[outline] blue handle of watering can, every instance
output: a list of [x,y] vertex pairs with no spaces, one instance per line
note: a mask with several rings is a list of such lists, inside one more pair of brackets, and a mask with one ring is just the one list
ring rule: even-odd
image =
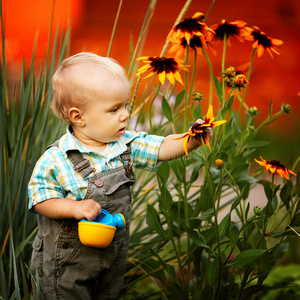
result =
[[80,221],[89,222],[93,222],[106,225],[112,226],[117,228],[118,229],[122,229],[125,225],[125,219],[123,215],[119,213],[117,213],[113,216],[107,211],[104,209],[101,210],[101,215],[97,217],[94,221],[89,221],[85,219],[84,219]]

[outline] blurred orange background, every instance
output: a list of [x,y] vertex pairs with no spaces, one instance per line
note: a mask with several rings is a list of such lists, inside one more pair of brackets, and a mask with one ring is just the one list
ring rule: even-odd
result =
[[[283,115],[276,121],[264,129],[264,137],[272,142],[272,152],[278,146],[285,154],[299,156],[300,138],[299,132],[300,90],[299,78],[300,56],[300,0],[246,0],[242,1],[234,0],[216,0],[214,5],[206,21],[208,26],[218,23],[223,19],[229,21],[242,20],[246,22],[249,27],[256,25],[269,37],[283,40],[284,44],[278,47],[281,55],[275,55],[273,60],[266,51],[261,58],[255,56],[253,68],[246,99],[248,106],[257,106],[261,114],[256,118],[259,122],[267,117],[270,99],[273,101],[273,112],[278,111],[283,103],[292,105],[292,111],[290,115]],[[11,80],[17,80],[21,70],[21,64],[23,56],[29,64],[32,53],[35,37],[38,37],[36,56],[37,60],[44,58],[48,39],[53,1],[49,0],[29,0],[25,1],[17,0],[12,1],[2,0],[6,43],[6,56]],[[83,51],[95,52],[100,55],[106,55],[114,22],[120,1],[78,0],[55,1],[53,29],[58,25],[62,28],[71,25],[71,38],[70,55]],[[136,43],[150,1],[132,0],[124,0],[122,7],[110,56],[117,59],[124,67],[128,61],[130,50],[130,38]],[[153,56],[160,54],[166,38],[176,19],[186,1],[182,0],[158,0],[151,23],[142,55]],[[231,37],[231,47],[227,47],[226,66],[232,65],[236,67],[249,62],[252,50],[251,43],[241,43]],[[197,90],[202,91],[208,99],[208,70],[204,58],[200,56],[197,74]],[[191,3],[185,17],[189,17],[198,11],[206,13],[211,5],[211,0],[195,1]],[[215,46],[217,52],[216,56],[209,54],[214,67],[215,76],[220,74],[222,53],[222,42]],[[275,157],[266,157],[266,159],[275,159]],[[213,100],[216,106],[217,97]],[[170,55],[167,51],[166,56]]]

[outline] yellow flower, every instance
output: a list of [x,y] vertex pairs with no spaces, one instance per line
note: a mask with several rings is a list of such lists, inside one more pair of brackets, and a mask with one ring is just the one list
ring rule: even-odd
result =
[[180,70],[187,70],[187,68],[180,63],[178,59],[162,57],[154,56],[156,57],[148,57],[144,56],[146,57],[141,57],[136,60],[143,60],[144,63],[146,63],[143,67],[139,68],[136,75],[138,76],[150,70],[150,72],[145,78],[147,78],[156,74],[158,75],[159,80],[162,85],[164,85],[166,77],[170,82],[173,86],[176,80],[182,84],[183,84],[179,71]]
[[207,113],[206,117],[203,123],[202,124],[198,123],[194,123],[186,134],[181,137],[175,139],[180,139],[184,138],[183,147],[186,154],[186,156],[188,156],[188,152],[187,147],[189,141],[191,137],[195,137],[199,144],[200,147],[201,145],[201,138],[202,138],[204,142],[208,147],[211,152],[211,150],[209,142],[209,137],[206,130],[208,128],[213,128],[221,125],[227,122],[228,121],[224,120],[215,121],[215,119],[213,116],[213,108],[214,107],[210,106]]
[[227,20],[223,19],[220,24],[216,24],[211,26],[211,27],[215,32],[215,40],[223,40],[226,33],[226,38],[228,41],[228,43],[230,46],[229,37],[236,37],[240,42],[244,42],[244,40],[245,36],[249,36],[250,34],[246,28],[245,29],[246,22],[239,20],[234,21],[230,22],[227,22]]
[[215,163],[217,167],[217,169],[222,169],[224,165],[224,164],[223,160],[219,159],[215,160]]
[[254,159],[259,165],[264,166],[264,172],[268,172],[274,174],[275,177],[278,174],[283,178],[289,179],[289,175],[288,173],[292,174],[296,176],[296,174],[280,163],[280,161],[275,160],[269,161],[265,160],[261,157],[260,157],[262,161],[257,161],[259,160]]
[[203,43],[203,39],[202,39],[197,35],[194,34],[190,39],[188,44],[186,37],[176,38],[170,38],[170,40],[172,44],[172,46],[169,51],[171,53],[176,53],[176,57],[182,57],[186,53],[186,49],[189,45],[189,48],[195,51],[200,55],[203,47],[208,48],[208,47],[215,56],[216,52],[212,47],[211,43],[205,38],[206,43]]
[[246,28],[250,34],[251,35],[249,35],[245,37],[246,40],[254,42],[252,46],[253,48],[257,49],[257,54],[259,58],[263,55],[265,48],[269,53],[270,55],[273,59],[273,55],[272,52],[279,55],[280,54],[276,48],[275,47],[283,44],[283,41],[278,39],[274,39],[269,37],[256,26],[253,26],[253,28],[246,27]]
[[191,17],[185,19],[181,22],[177,24],[174,28],[172,28],[167,38],[168,39],[171,37],[178,39],[185,38],[187,44],[190,45],[190,40],[195,36],[193,35],[199,36],[200,40],[201,40],[201,44],[205,45],[207,41],[211,41],[214,34],[214,31],[210,28],[204,23],[202,22],[204,18],[204,14],[200,12],[197,12]]

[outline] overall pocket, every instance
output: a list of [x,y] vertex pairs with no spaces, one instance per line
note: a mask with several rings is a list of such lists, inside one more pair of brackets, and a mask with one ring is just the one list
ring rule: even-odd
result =
[[31,270],[33,275],[36,276],[36,272],[37,273],[39,277],[43,277],[43,269],[42,271],[43,265],[43,251],[44,249],[43,236],[39,234],[38,233],[34,240],[32,245],[33,249],[31,261]]

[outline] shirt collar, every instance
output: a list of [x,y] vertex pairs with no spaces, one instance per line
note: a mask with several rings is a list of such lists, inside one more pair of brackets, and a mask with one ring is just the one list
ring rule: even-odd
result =
[[[126,131],[124,135],[122,135],[118,141],[115,141],[107,144],[107,148],[105,152],[106,159],[109,161],[111,159],[123,153],[127,148],[127,144],[139,136],[141,134],[133,131]],[[77,150],[81,152],[82,153],[89,153],[93,151],[91,151],[79,143],[79,142],[72,133],[73,131],[71,126],[69,125],[66,129],[66,134],[61,138],[60,145],[61,150],[65,153],[70,150]]]

